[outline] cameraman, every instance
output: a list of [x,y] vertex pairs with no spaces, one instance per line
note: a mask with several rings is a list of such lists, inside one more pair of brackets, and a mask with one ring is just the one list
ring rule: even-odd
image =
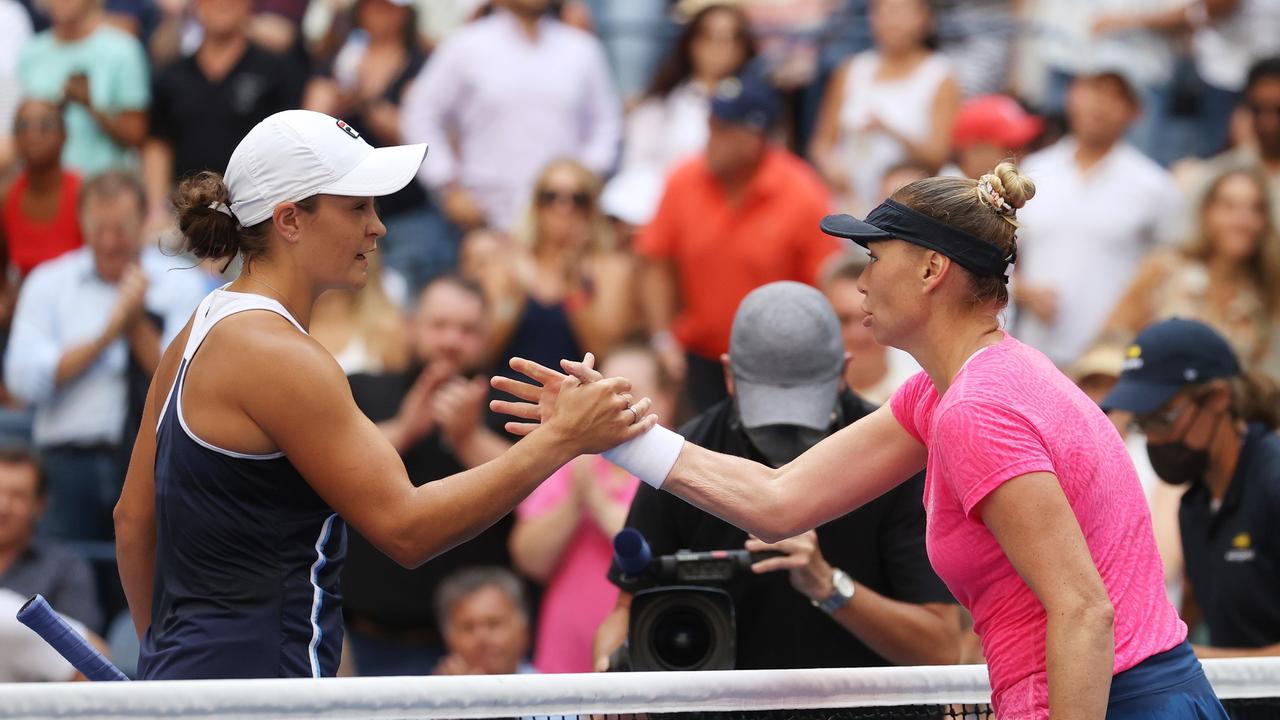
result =
[[[962,632],[959,608],[928,562],[924,545],[923,473],[855,511],[808,533],[768,546],[743,531],[673,496],[642,485],[635,496],[625,525],[643,533],[655,557],[684,549],[703,551],[739,548],[780,551],[785,555],[756,563],[753,576],[727,587],[734,600],[737,630],[737,669],[947,664],[959,661]],[[709,449],[782,466],[822,439],[875,410],[847,389],[842,378],[846,362],[840,325],[828,301],[813,287],[793,282],[775,282],[756,289],[743,300],[734,318],[729,354],[721,357],[730,396],[688,423],[680,432],[690,441]],[[609,657],[627,638],[631,597],[625,590],[595,635],[595,669],[609,669]],[[621,587],[621,572],[616,563],[610,568],[609,579]],[[833,634],[832,619],[850,632]]]

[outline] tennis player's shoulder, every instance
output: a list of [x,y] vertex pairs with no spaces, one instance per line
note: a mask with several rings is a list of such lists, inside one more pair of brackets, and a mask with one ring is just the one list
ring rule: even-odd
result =
[[323,383],[340,379],[345,387],[345,374],[329,352],[315,340],[301,331],[286,318],[272,311],[245,311],[228,317],[212,329],[208,340],[218,341],[224,338],[229,342],[214,342],[222,349],[219,353],[232,371],[248,373],[259,380],[258,386],[291,386],[298,382]]

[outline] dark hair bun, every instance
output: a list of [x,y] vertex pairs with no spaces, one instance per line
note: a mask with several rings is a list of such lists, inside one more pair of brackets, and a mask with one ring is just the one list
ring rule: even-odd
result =
[[180,181],[174,201],[177,212],[178,226],[186,241],[186,249],[200,259],[231,259],[241,250],[241,231],[238,221],[228,212],[220,211],[219,205],[225,207],[229,202],[229,192],[220,173],[204,171]]

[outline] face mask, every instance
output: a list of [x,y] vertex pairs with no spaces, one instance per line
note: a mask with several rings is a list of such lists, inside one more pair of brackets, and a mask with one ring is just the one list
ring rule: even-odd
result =
[[[1216,439],[1219,426],[1215,426],[1212,434],[1205,448],[1196,449],[1186,445],[1185,438],[1165,443],[1155,444],[1148,443],[1147,450],[1148,456],[1153,468],[1161,480],[1172,485],[1179,485],[1203,480],[1207,474],[1210,466],[1210,453],[1208,449]],[[1195,411],[1196,415],[1187,426],[1188,430],[1197,421],[1201,408],[1197,406]]]
[[1178,485],[1203,480],[1207,473],[1210,463],[1210,455],[1207,449],[1192,449],[1182,441],[1159,444],[1148,444],[1147,451],[1151,465],[1161,480],[1172,485]]
[[816,430],[800,426],[784,425],[772,425],[753,428],[744,428],[744,431],[755,448],[775,467],[780,467],[790,462],[826,437],[830,433],[826,430]]

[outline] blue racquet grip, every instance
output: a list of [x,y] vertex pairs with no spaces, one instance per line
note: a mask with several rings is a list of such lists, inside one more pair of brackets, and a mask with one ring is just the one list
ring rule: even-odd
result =
[[16,615],[17,619],[36,633],[84,676],[93,681],[128,681],[126,676],[53,610],[43,596],[37,594],[25,603]]

